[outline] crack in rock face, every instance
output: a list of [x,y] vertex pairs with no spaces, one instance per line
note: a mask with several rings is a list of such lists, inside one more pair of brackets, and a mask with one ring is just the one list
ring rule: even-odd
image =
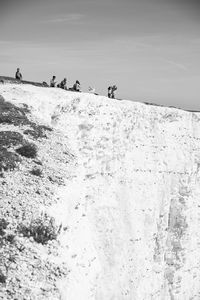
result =
[[[6,228],[0,228],[0,298],[4,299],[103,300],[177,300],[200,299],[200,251],[199,247],[200,243],[200,175],[199,171],[200,161],[200,118],[199,113],[186,112],[175,108],[162,107],[123,100],[119,101],[89,94],[70,92],[55,88],[43,88],[26,85],[11,85],[5,84],[0,86],[0,159],[6,151],[19,159],[14,168],[4,169],[0,177],[1,191],[1,202],[0,219],[6,222]],[[28,144],[36,147],[35,157],[19,156],[16,150]]]

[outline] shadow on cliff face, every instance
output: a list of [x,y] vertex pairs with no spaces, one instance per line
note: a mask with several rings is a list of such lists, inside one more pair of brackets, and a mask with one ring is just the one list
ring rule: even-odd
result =
[[190,196],[190,192],[189,183],[190,179],[188,176],[188,179],[184,181],[180,179],[180,184],[179,191],[176,197],[171,200],[169,212],[168,227],[168,235],[167,242],[168,248],[165,255],[165,259],[167,267],[165,273],[165,277],[169,285],[169,293],[172,299],[174,299],[174,294],[179,294],[179,285],[176,285],[177,281],[181,281],[182,277],[178,275],[178,270],[182,268],[185,262],[185,248],[184,244],[186,238],[186,234],[188,226],[186,215],[187,204],[188,197]]

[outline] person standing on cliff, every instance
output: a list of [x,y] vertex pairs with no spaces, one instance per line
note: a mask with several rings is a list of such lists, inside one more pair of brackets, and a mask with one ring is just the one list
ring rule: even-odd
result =
[[22,80],[22,73],[21,75],[20,70],[18,67],[15,75],[15,78],[18,80]]
[[112,90],[111,98],[115,99],[115,91],[117,90],[117,86],[115,85],[113,85]]
[[115,99],[115,91],[117,90],[117,86],[115,85],[111,86],[109,86],[108,89],[108,98],[112,98]]
[[109,86],[108,89],[108,98],[111,98],[112,92],[112,86]]

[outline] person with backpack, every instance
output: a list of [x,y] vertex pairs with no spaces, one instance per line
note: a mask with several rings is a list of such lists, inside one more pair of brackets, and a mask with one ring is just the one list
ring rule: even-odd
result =
[[80,83],[77,79],[75,83],[73,86],[73,90],[79,92],[81,91]]
[[20,70],[18,67],[15,75],[15,78],[18,80],[22,80],[22,73],[21,75]]
[[56,87],[56,80],[55,82],[56,76],[53,76],[51,80],[50,81],[50,87]]

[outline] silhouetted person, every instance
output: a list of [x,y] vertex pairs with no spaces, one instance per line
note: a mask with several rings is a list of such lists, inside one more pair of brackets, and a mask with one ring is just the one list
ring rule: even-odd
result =
[[112,93],[111,98],[115,99],[115,91],[117,90],[117,86],[115,85],[113,85],[112,89]]
[[113,98],[111,97],[112,95],[112,86],[109,86],[108,89],[108,98]]
[[108,98],[112,98],[115,99],[115,91],[117,90],[117,86],[115,85],[111,86],[109,86],[108,89]]
[[59,87],[66,90],[67,90],[67,79],[65,78],[60,82]]
[[56,76],[53,76],[51,80],[50,81],[50,87],[55,87],[56,85],[56,80],[55,82]]
[[19,80],[22,80],[22,73],[21,75],[20,70],[18,67],[15,75],[15,78]]
[[81,91],[80,83],[77,79],[75,83],[73,86],[73,90],[79,92]]

